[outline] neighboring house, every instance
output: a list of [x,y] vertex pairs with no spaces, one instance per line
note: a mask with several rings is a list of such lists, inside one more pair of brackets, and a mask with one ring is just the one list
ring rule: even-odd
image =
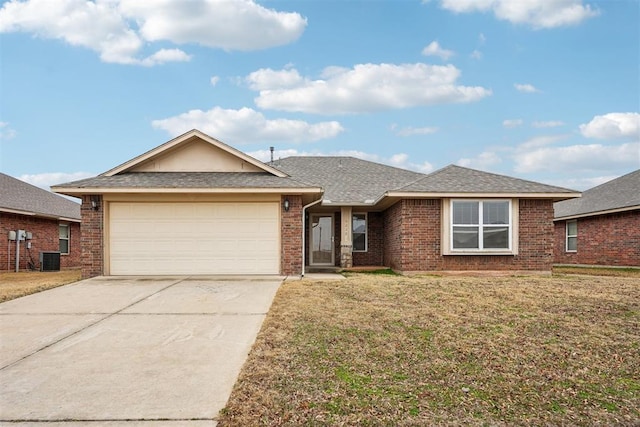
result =
[[307,267],[387,266],[401,272],[456,270],[507,270],[550,271],[553,260],[553,202],[580,195],[571,190],[455,166],[450,166],[427,175],[348,157],[292,157],[269,163],[263,163],[195,129],[98,176],[54,187],[55,192],[82,197],[83,275],[206,274],[269,274],[300,275]]
[[[3,243],[0,247],[0,271],[16,271],[16,253],[19,254],[18,269],[23,270],[31,268],[40,269],[40,252],[60,252],[60,268],[81,268],[80,227],[80,204],[4,174],[0,172],[0,236],[3,236]],[[24,240],[16,241],[20,230],[24,231]]]
[[562,201],[555,204],[555,263],[560,264],[602,265],[609,266],[640,266],[640,169],[586,191],[580,199]]

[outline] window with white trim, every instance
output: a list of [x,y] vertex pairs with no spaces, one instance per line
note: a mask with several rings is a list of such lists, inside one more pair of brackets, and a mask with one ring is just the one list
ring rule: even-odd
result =
[[367,213],[353,213],[352,216],[352,234],[353,252],[367,252]]
[[512,248],[512,212],[510,200],[451,200],[451,238],[450,245],[452,253],[459,252],[510,252]]
[[566,221],[566,252],[577,252],[577,237],[578,231],[577,224],[577,220]]
[[69,254],[70,240],[70,231],[69,224],[59,224],[59,250],[61,254]]

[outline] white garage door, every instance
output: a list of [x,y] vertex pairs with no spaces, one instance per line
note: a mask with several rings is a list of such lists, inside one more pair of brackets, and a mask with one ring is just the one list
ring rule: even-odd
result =
[[279,203],[135,203],[113,202],[110,206],[109,240],[110,248],[110,274],[115,275],[227,274],[279,274]]

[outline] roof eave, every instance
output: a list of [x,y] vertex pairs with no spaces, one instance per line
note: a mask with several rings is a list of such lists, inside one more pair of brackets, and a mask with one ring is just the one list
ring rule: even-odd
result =
[[11,213],[15,214],[28,216],[32,217],[50,219],[62,221],[75,222],[80,223],[82,221],[78,218],[74,218],[63,216],[48,214],[34,212],[8,208],[0,208],[0,212]]
[[581,193],[577,192],[573,193],[543,192],[528,193],[522,192],[511,192],[507,193],[501,192],[407,192],[391,191],[384,194],[383,197],[410,198],[524,198],[551,199],[557,201],[581,197]]
[[558,221],[575,219],[587,217],[604,215],[608,214],[619,213],[636,210],[640,210],[640,205],[635,205],[633,206],[625,207],[621,208],[597,211],[577,214],[571,215],[566,215],[561,217],[557,217],[552,221]]
[[128,187],[118,187],[110,188],[102,187],[86,188],[88,187],[78,188],[51,187],[51,190],[56,193],[72,196],[99,194],[133,193],[138,194],[144,193],[146,194],[153,193],[157,194],[166,193],[174,194],[179,193],[189,193],[208,194],[243,193],[282,194],[319,194],[324,191],[319,187],[284,187],[262,188],[251,187],[235,188],[168,188],[138,187],[134,188]]

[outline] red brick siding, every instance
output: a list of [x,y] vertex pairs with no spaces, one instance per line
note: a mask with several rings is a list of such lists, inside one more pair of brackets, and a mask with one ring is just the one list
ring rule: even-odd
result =
[[[82,252],[81,256],[82,270],[82,278],[88,278],[98,276],[104,274],[104,261],[103,256],[104,252],[103,229],[103,220],[104,204],[102,200],[102,196],[91,196],[85,195],[82,199],[81,214],[82,218],[81,231]],[[97,197],[98,205],[98,210],[93,210],[91,203],[91,197]]]
[[552,221],[553,215],[553,204],[551,200],[528,199],[521,199],[519,203],[519,248],[518,255],[512,256],[445,256],[442,270],[517,270],[548,271],[552,268],[554,242]]
[[577,219],[578,234],[577,239],[577,252],[566,252],[565,233],[566,221],[555,221],[555,263],[564,264],[602,265],[619,266],[640,266],[640,210],[587,217]]
[[522,199],[519,205],[519,254],[514,256],[460,255],[441,255],[441,200],[403,200],[385,211],[385,250],[385,265],[401,271],[476,270],[525,270],[550,271],[553,258],[553,206],[551,200],[530,200]]
[[383,266],[384,226],[384,219],[382,213],[376,212],[369,212],[367,215],[367,252],[353,252],[353,266]]
[[383,264],[395,270],[402,271],[403,264],[402,259],[402,239],[401,235],[402,229],[402,220],[403,204],[401,200],[383,212],[383,234],[384,238],[383,259]]
[[[36,268],[40,268],[40,251],[59,251],[59,224],[66,222],[57,220],[9,213],[0,213],[0,233],[3,242],[0,246],[0,271],[15,271],[15,262],[16,242],[8,240],[9,231],[25,230],[32,233],[31,248],[27,250],[27,241],[20,241],[20,258],[19,269],[24,270],[28,269],[29,252]],[[81,264],[80,257],[81,252],[80,223],[68,223],[70,235],[69,254],[65,255],[61,254],[60,261],[61,269],[79,268]]]
[[303,206],[301,196],[287,195],[281,197],[281,207],[285,199],[289,200],[290,206],[289,211],[281,210],[281,274],[286,275],[298,275],[301,273],[303,260],[302,253],[302,210]]

